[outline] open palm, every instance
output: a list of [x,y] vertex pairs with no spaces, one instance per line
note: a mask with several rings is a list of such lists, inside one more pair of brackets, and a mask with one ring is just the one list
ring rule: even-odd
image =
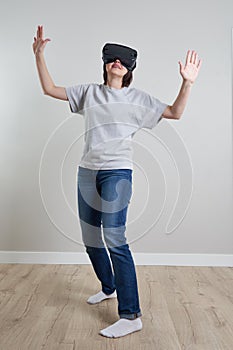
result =
[[183,79],[186,80],[190,81],[192,84],[196,79],[197,78],[202,62],[202,60],[198,59],[198,54],[194,51],[189,50],[187,53],[185,67],[179,60],[180,69],[180,73]]
[[45,39],[44,41],[43,34],[43,26],[38,26],[37,33],[37,37],[34,37],[33,49],[35,56],[38,53],[43,53],[44,49],[46,45],[50,39]]

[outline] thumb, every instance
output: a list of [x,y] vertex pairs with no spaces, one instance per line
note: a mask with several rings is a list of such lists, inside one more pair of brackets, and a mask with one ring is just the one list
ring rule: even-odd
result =
[[178,61],[178,62],[180,69],[180,73],[182,71],[184,67],[183,66],[182,62],[180,61]]
[[44,48],[49,41],[52,41],[49,39],[45,39],[43,42],[42,47]]
[[43,43],[48,44],[46,43],[52,40],[48,38],[43,41],[45,42]]

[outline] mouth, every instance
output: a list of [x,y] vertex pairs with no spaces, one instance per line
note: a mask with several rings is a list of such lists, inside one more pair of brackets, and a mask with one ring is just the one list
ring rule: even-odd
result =
[[121,66],[118,64],[114,64],[113,63],[112,68],[116,68],[121,69]]

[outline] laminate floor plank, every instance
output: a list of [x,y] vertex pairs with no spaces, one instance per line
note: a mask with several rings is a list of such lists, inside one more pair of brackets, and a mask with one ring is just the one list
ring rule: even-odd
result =
[[118,304],[116,299],[110,299],[95,305],[89,305],[86,301],[88,297],[100,291],[100,283],[96,277],[91,265],[4,264],[0,264],[0,349],[7,350],[157,350],[233,350],[233,268],[225,267],[152,266],[136,266],[143,326],[143,330],[121,338],[113,339],[107,338],[98,334],[99,330],[110,325],[119,319],[117,311]]

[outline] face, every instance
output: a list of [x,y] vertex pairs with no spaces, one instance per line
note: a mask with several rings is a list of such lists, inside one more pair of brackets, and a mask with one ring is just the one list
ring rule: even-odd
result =
[[123,77],[128,72],[127,68],[122,65],[120,60],[118,59],[114,60],[116,61],[106,64],[106,69],[108,76],[110,75],[114,76]]

